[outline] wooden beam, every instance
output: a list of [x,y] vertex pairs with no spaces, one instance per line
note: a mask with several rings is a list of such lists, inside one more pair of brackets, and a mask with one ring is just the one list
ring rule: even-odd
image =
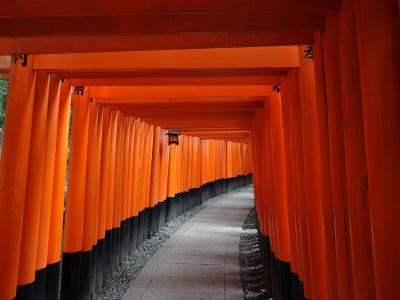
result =
[[65,79],[77,80],[82,79],[114,79],[149,78],[151,79],[156,78],[157,80],[163,78],[205,78],[248,77],[266,77],[287,76],[288,72],[288,68],[278,67],[272,68],[208,68],[186,69],[182,68],[176,69],[146,69],[114,70],[58,70],[57,72]]
[[[251,143],[251,139],[249,138],[250,139],[236,138],[225,138],[227,139],[223,139],[225,140],[238,143],[244,143],[249,144]],[[204,137],[198,137],[201,139],[215,139],[219,140],[224,138],[220,138]]]
[[[156,106],[161,109],[163,108],[168,109],[171,107],[183,105],[203,105],[203,107],[210,105],[224,105],[232,103],[263,103],[265,100],[265,96],[236,96],[238,95],[230,96],[194,96],[193,94],[189,94],[190,90],[186,92],[190,95],[184,96],[172,96],[165,95],[164,97],[160,96],[159,97],[138,95],[127,98],[118,98],[112,93],[101,93],[101,90],[96,90],[92,87],[90,90],[90,97],[96,101],[97,103],[111,105],[122,106],[135,108],[136,106],[152,109]],[[132,92],[130,87],[125,90],[128,93]],[[162,89],[160,93],[169,91],[166,89]],[[124,93],[123,89],[120,93]],[[98,94],[98,98],[96,94]]]
[[314,32],[297,30],[285,31],[279,31],[260,32],[210,33],[182,34],[148,35],[101,35],[80,37],[72,36],[21,37],[9,38],[0,36],[0,55],[19,53],[39,54],[62,53],[108,52],[115,51],[133,51],[156,50],[187,49],[222,48],[251,47],[282,46],[304,44],[311,44],[314,40]]
[[7,37],[17,37],[64,36],[86,36],[111,35],[135,35],[152,34],[156,35],[171,34],[211,33],[234,32],[261,32],[277,30],[307,30],[314,31],[323,29],[324,17],[323,13],[263,12],[247,13],[223,13],[201,14],[195,13],[173,14],[142,14],[102,16],[63,16],[39,17],[0,18],[0,36]]
[[199,134],[199,135],[211,133],[209,134],[248,134],[252,131],[248,130],[243,130],[231,129],[229,130],[211,130],[213,131],[207,130],[189,131],[186,133],[184,134],[190,135],[194,135]]
[[192,136],[205,137],[211,137],[216,138],[221,137],[242,138],[249,139],[250,137],[250,132],[248,131],[239,131],[231,130],[233,131],[226,132],[212,131],[208,132],[198,131],[188,132],[184,132],[184,134]]
[[143,70],[143,69],[124,71],[100,71],[102,70],[92,71],[88,70],[84,71],[70,71],[64,70],[61,72],[57,72],[61,78],[68,79],[73,86],[124,86],[147,85],[260,85],[269,84],[267,85],[279,84],[282,76],[287,76],[287,68],[238,68],[234,69],[157,69]]
[[[147,77],[143,78],[139,77],[127,78],[123,78],[119,77],[115,78],[88,78],[90,79],[83,78],[77,79],[77,78],[69,80],[71,85],[76,86],[166,86],[189,85],[196,85],[200,86],[205,85],[211,86],[212,85],[273,85],[281,83],[281,76],[236,76],[234,77],[161,77]],[[66,79],[61,73],[60,78]]]
[[0,15],[2,17],[29,16],[49,16],[53,15],[62,16],[121,15],[132,13],[158,13],[199,12],[248,12],[271,11],[335,11],[339,9],[341,3],[337,0],[299,0],[287,1],[265,0],[221,0],[217,1],[213,0],[171,0],[167,1],[161,0],[144,1],[116,0],[112,1],[106,0],[83,1],[79,0],[60,1],[46,0],[29,1],[11,0],[2,0]]
[[[205,105],[205,103],[201,101],[193,100],[192,102],[188,101],[188,102],[155,103],[139,103],[129,104],[125,103],[121,104],[111,104],[107,103],[106,105],[112,109],[115,109],[127,111],[149,111],[147,110],[155,111],[169,111],[178,110],[182,111],[187,110],[205,110],[203,109],[212,110],[216,110],[216,111],[227,108],[239,110],[246,110],[264,107],[264,101],[234,101],[234,100],[227,102],[226,101],[210,102]],[[261,97],[264,99],[266,97]]]
[[217,115],[210,115],[204,116],[200,115],[180,116],[181,117],[173,116],[162,116],[158,117],[156,116],[144,117],[140,119],[147,120],[154,122],[160,122],[179,123],[184,125],[187,124],[193,124],[197,126],[199,125],[203,126],[203,124],[198,124],[199,120],[207,121],[217,121],[210,126],[212,127],[217,124],[230,123],[245,123],[247,126],[251,120],[251,115],[242,115],[225,115],[221,116]]
[[154,111],[148,110],[143,111],[133,110],[125,110],[123,111],[125,115],[131,115],[135,116],[139,118],[149,118],[172,119],[193,118],[212,118],[217,117],[222,118],[229,117],[248,118],[252,118],[252,110],[234,110],[227,108],[228,109],[210,110],[197,110],[191,109],[174,111],[164,110],[159,110],[155,109]]
[[225,85],[223,86],[133,86],[135,87],[127,86],[93,87],[89,87],[89,98],[97,99],[99,102],[118,103],[131,103],[141,97],[146,97],[150,100],[155,98],[158,103],[160,99],[164,99],[164,102],[168,102],[169,98],[186,99],[197,97],[221,97],[228,96],[237,97],[266,96],[270,94],[272,88],[268,85],[257,85],[229,86]]
[[209,127],[204,127],[198,126],[200,127],[192,128],[188,127],[184,128],[184,132],[187,134],[192,133],[190,132],[208,131],[206,132],[219,131],[225,131],[230,132],[228,131],[236,130],[251,131],[251,127],[247,126],[235,126],[234,128],[230,127],[221,127],[215,126],[211,128]]
[[100,70],[104,71],[111,70],[164,69],[186,69],[251,68],[294,68],[299,66],[298,46],[278,46],[275,47],[241,48],[219,49],[207,49],[175,50],[128,52],[92,53],[68,54],[56,54],[38,55],[34,56],[34,69],[39,69],[50,70],[56,72],[63,70]]
[[[236,135],[238,136],[230,135],[218,135],[208,134],[204,134],[202,135],[188,135],[190,136],[194,136],[202,138],[212,139],[225,140],[234,141],[238,141],[249,140],[250,139],[249,135]],[[186,133],[183,134],[187,135]]]
[[171,118],[165,117],[159,118],[155,117],[141,118],[143,120],[147,122],[167,129],[172,128],[179,130],[185,130],[185,128],[199,128],[203,127],[205,122],[207,125],[207,127],[214,128],[227,127],[231,128],[246,127],[251,126],[252,122],[251,118],[248,117],[228,116],[221,117],[217,116],[213,116],[205,117],[201,116],[199,117],[191,116],[190,120],[182,117],[183,118]]

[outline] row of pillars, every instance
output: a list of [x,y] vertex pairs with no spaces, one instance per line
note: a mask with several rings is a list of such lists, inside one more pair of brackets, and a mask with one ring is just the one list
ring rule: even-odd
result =
[[367,3],[360,1],[344,0],[340,11],[335,15],[326,15],[325,31],[317,34],[313,48],[313,59],[304,58],[304,47],[299,48],[300,69],[290,70],[288,77],[282,82],[280,94],[274,93],[266,100],[264,109],[259,109],[255,114],[253,132],[254,145],[253,150],[256,202],[265,253],[266,279],[270,295],[275,299],[398,299],[400,272],[400,236],[397,232],[400,227],[400,188],[400,104],[399,97],[400,67],[399,14],[395,9],[394,1],[372,1]]
[[35,273],[45,269],[47,265],[55,264],[60,261],[61,249],[61,244],[52,241],[61,241],[62,231],[66,166],[67,158],[69,118],[70,114],[70,93],[67,87],[62,85],[58,77],[44,72],[37,72],[32,69],[33,61],[29,60],[28,65],[24,68],[19,62],[11,69],[7,108],[1,156],[0,170],[0,263],[2,270],[0,277],[0,299],[11,299],[16,296],[16,285],[26,285],[32,282],[35,277]]
[[[87,87],[74,93],[68,81],[61,81],[58,75],[32,69],[35,56],[28,56],[28,66],[22,66],[19,62],[11,67],[9,90],[0,169],[0,263],[2,270],[0,277],[0,299],[88,299],[95,293],[100,291],[112,272],[119,268],[127,256],[132,255],[138,245],[158,230],[162,225],[211,197],[248,183],[251,178],[243,176],[251,172],[251,153],[249,145],[225,141],[203,139],[181,135],[179,146],[169,145],[166,130],[150,125],[123,112],[97,103],[95,99],[89,99]],[[69,139],[71,106],[72,110],[71,135]],[[68,173],[68,187],[66,192],[66,173]]]

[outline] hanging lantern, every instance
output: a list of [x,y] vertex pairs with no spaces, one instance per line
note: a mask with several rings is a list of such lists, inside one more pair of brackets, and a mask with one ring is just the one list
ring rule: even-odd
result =
[[168,138],[168,145],[173,144],[179,145],[179,135],[182,134],[172,129],[167,132]]

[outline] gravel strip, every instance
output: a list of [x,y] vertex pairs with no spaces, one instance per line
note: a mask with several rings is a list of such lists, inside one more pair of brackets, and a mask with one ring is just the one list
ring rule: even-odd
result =
[[240,272],[244,297],[244,299],[268,299],[264,279],[264,270],[262,252],[260,246],[257,217],[255,210],[253,208],[248,215],[242,227],[242,229],[239,246],[239,256]]
[[149,239],[148,239],[137,249],[132,257],[127,257],[119,271],[113,273],[110,278],[106,283],[106,285],[101,293],[96,294],[94,298],[96,300],[120,300],[128,288],[131,280],[135,279],[146,263],[155,253],[184,223],[195,215],[201,210],[207,206],[232,193],[233,192],[219,196],[208,200],[202,205],[195,208],[167,224],[157,233]]

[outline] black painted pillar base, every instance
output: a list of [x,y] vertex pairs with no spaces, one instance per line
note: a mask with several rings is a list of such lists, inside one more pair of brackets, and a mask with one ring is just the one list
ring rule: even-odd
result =
[[136,226],[137,224],[136,217],[131,217],[129,220],[129,234],[128,239],[129,237],[128,246],[128,254],[129,256],[133,256],[134,252],[136,249]]
[[34,300],[34,283],[30,283],[32,284],[21,285],[17,287],[17,290],[15,300]]
[[75,253],[64,253],[62,260],[62,271],[61,290],[60,300],[80,299],[81,274],[81,252],[77,252]]
[[46,277],[45,281],[46,291],[46,300],[57,299],[58,299],[60,290],[60,278],[61,264],[59,261],[58,263],[50,264],[46,267]]
[[35,272],[34,291],[34,298],[37,299],[46,299],[46,268],[42,269]]
[[264,275],[266,287],[269,293],[268,297],[278,300],[302,300],[306,299],[304,296],[304,291],[303,284],[296,273],[291,272],[290,262],[285,262],[277,258],[271,250],[270,240],[268,236],[260,234],[260,246],[263,252]]
[[80,283],[81,283],[80,290],[80,295],[79,299],[84,300],[90,299],[91,291],[91,278],[92,256],[92,251],[84,251],[86,252],[82,252],[81,256]]
[[103,239],[98,241],[97,246],[96,258],[95,277],[95,292],[98,293],[102,290],[104,284],[103,282],[104,276],[105,256],[105,239]]
[[[180,193],[157,204],[153,207],[144,209],[138,215],[127,219],[121,222],[119,228],[114,228],[106,231],[104,239],[98,241],[90,251],[71,253],[63,253],[62,262],[51,264],[36,272],[34,283],[18,286],[16,299],[48,300],[59,299],[65,300],[76,299],[91,299],[95,293],[100,292],[113,272],[118,270],[127,256],[133,256],[136,250],[146,239],[159,232],[161,228],[178,217],[201,205],[207,200],[251,183],[252,175],[248,175],[227,179],[223,179],[208,183],[200,187]],[[278,265],[280,277],[279,284],[287,282],[292,286],[292,295],[302,294],[302,284],[294,274],[290,273],[290,266]]]

